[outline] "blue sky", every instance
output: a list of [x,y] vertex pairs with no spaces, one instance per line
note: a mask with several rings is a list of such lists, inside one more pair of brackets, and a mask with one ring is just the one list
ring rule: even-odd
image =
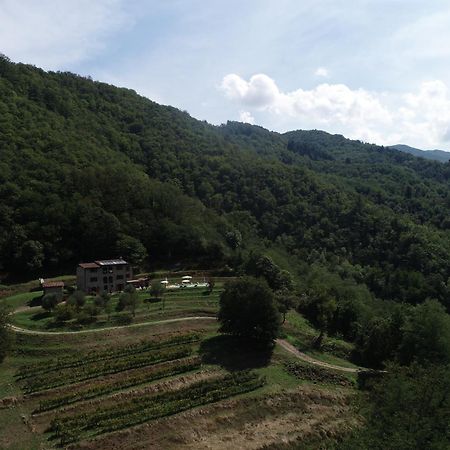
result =
[[248,121],[276,131],[317,128],[369,142],[384,144],[404,143],[421,148],[450,148],[450,2],[434,0],[344,0],[226,0],[175,0],[157,1],[147,0],[0,0],[0,50],[15,61],[30,63],[51,70],[68,70],[117,85],[131,88],[157,102],[172,105],[188,111],[194,117],[217,124],[232,120]]

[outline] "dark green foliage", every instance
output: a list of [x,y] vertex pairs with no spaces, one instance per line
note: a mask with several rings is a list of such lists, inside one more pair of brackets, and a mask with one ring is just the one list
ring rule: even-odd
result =
[[152,283],[150,289],[150,295],[156,299],[158,299],[162,298],[165,292],[165,289],[163,285],[159,282],[156,281]]
[[74,307],[78,310],[79,310],[85,305],[86,301],[86,297],[84,292],[79,290],[75,290],[70,296],[67,300],[67,304],[68,304]]
[[146,249],[142,243],[137,239],[133,237],[125,235],[122,235],[117,242],[117,253],[131,264],[136,267],[140,267],[144,262],[148,256]]
[[58,302],[58,298],[57,298],[56,294],[47,294],[42,297],[42,306],[45,310],[50,312],[51,311],[57,306]]
[[227,284],[220,298],[220,307],[218,318],[221,324],[220,331],[244,338],[253,339],[262,343],[270,344],[274,341],[278,334],[280,323],[280,319],[278,311],[276,307],[273,293],[266,283],[262,279],[258,279],[251,277],[244,277]]
[[292,275],[287,271],[279,268],[270,257],[263,255],[255,254],[251,254],[246,265],[246,272],[256,277],[261,277],[265,278],[270,287],[275,290],[291,290],[293,287]]
[[111,300],[111,296],[109,293],[105,292],[101,293],[103,294],[97,295],[94,299],[94,304],[99,308],[104,308],[108,305]]
[[54,310],[53,315],[56,322],[64,322],[70,320],[74,317],[75,313],[74,307],[69,304],[58,304]]
[[403,327],[403,336],[399,350],[399,360],[403,363],[408,364],[415,360],[421,363],[435,363],[446,364],[450,363],[450,316],[446,313],[444,308],[435,300],[427,300],[426,302],[413,309],[409,317]]
[[450,420],[450,366],[430,366],[426,368],[417,364],[407,367],[388,365],[387,372],[381,380],[375,381],[369,393],[369,403],[362,409],[367,424],[352,437],[337,447],[342,450],[382,450],[386,449],[405,450],[445,450],[449,448],[450,436],[449,424]]
[[283,317],[283,324],[286,320],[286,315],[289,310],[297,307],[299,301],[298,297],[288,290],[284,289],[276,292],[275,295],[276,304],[279,311]]
[[116,311],[120,312],[126,309],[130,311],[135,318],[135,312],[137,307],[140,300],[139,296],[135,289],[133,285],[130,284],[125,287],[124,292],[120,295],[119,300],[116,306]]

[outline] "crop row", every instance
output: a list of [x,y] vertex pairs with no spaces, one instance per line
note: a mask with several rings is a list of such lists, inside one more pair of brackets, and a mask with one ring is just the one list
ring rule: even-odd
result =
[[194,370],[200,368],[201,364],[199,357],[193,357],[188,359],[173,361],[177,364],[172,364],[153,371],[149,373],[147,372],[137,374],[133,376],[103,384],[95,387],[77,391],[73,393],[56,397],[46,400],[41,401],[36,412],[42,412],[51,410],[62,406],[66,406],[80,401],[92,399],[99,396],[107,394],[144,383],[153,381]]
[[53,371],[58,371],[62,369],[82,366],[89,362],[113,359],[134,354],[137,354],[166,347],[192,343],[199,341],[201,336],[197,333],[190,333],[176,336],[169,339],[157,342],[152,341],[142,342],[118,348],[112,348],[100,351],[92,351],[81,355],[78,353],[69,357],[59,358],[30,365],[24,366],[17,372],[16,377],[20,379],[32,377]]
[[33,393],[52,388],[102,376],[116,373],[131,369],[148,366],[162,362],[183,358],[191,355],[193,348],[185,346],[185,347],[172,348],[133,355],[125,356],[120,359],[101,360],[95,362],[91,362],[85,365],[62,370],[57,372],[51,372],[40,375],[33,378],[28,378],[23,388],[26,394]]
[[254,390],[264,385],[265,379],[252,372],[241,372],[227,375],[218,379],[203,381],[183,389],[145,397],[121,403],[106,409],[99,408],[95,412],[66,417],[61,419],[55,419],[52,423],[49,431],[53,432],[56,437],[60,437],[62,445],[87,437],[118,430],[162,417],[178,413],[188,409],[227,398],[235,395]]

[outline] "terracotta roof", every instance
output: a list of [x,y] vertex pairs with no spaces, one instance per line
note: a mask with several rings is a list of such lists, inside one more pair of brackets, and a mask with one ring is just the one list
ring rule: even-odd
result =
[[89,262],[91,263],[80,263],[79,266],[80,267],[84,269],[94,268],[98,268],[99,266],[98,264],[94,262]]
[[59,287],[64,287],[64,282],[60,281],[56,281],[54,282],[46,282],[42,283],[42,287],[44,288]]

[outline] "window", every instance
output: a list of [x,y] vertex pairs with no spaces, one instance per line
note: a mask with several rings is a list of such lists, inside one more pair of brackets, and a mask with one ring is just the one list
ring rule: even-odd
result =
[[127,280],[129,277],[130,279],[130,275],[128,272],[126,275]]
[[106,274],[107,272],[107,267],[103,267],[102,271],[103,269],[103,274]]
[[106,284],[104,287],[104,291],[108,291],[108,287]]
[[125,277],[122,275],[118,275],[116,276],[117,280],[121,280]]
[[109,283],[113,283],[113,277],[111,276],[109,276]]
[[104,275],[103,280],[104,284],[108,283],[107,282],[107,277],[105,276]]
[[96,277],[91,277],[90,280],[90,282],[97,282],[98,280],[98,278]]

